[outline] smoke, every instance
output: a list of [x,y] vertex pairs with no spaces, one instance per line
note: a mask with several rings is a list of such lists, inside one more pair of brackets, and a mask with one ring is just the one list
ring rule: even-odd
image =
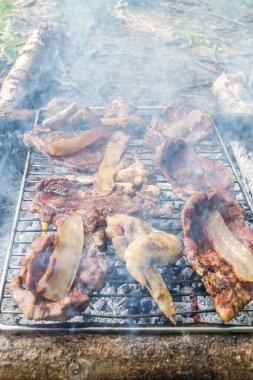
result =
[[[213,2],[209,1],[203,3],[195,2],[178,4],[174,2],[126,1],[86,1],[84,7],[83,2],[66,0],[61,2],[57,21],[64,26],[65,35],[56,69],[55,82],[55,92],[59,95],[65,94],[88,105],[104,106],[118,95],[137,105],[155,105],[164,106],[177,98],[184,97],[208,111],[215,112],[217,108],[217,102],[211,91],[212,82],[224,71],[243,69],[248,77],[251,67],[251,57],[244,56],[251,53],[252,36],[249,13],[250,2],[221,0]],[[238,38],[240,42],[240,48],[238,51]]]
[[[120,95],[135,106],[165,106],[181,97],[209,112],[218,112],[221,102],[211,90],[212,84],[224,71],[233,74],[241,70],[246,78],[242,85],[252,91],[252,43],[253,31],[251,23],[252,1],[224,0],[194,2],[118,0],[74,0],[58,0],[54,23],[63,33],[57,49],[54,53],[53,69],[48,80],[47,93],[43,93],[42,101],[44,106],[52,97],[63,96],[73,101],[79,101],[86,106],[104,106]],[[1,239],[2,251],[5,252],[9,235],[26,153],[22,140],[22,134],[18,132],[0,136],[0,158],[1,188],[0,193],[1,215]],[[34,100],[30,105],[35,108],[42,104]],[[147,301],[143,305],[143,313],[150,306]],[[252,94],[249,94],[248,100],[252,100]]]

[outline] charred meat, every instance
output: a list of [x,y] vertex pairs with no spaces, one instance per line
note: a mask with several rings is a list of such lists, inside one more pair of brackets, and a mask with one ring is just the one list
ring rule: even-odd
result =
[[168,290],[158,269],[159,266],[163,266],[175,262],[181,257],[182,251],[182,245],[178,237],[155,229],[150,226],[142,220],[138,218],[125,215],[115,215],[111,217],[107,217],[107,225],[106,234],[111,239],[117,255],[126,262],[126,267],[133,278],[140,283],[142,287],[146,287],[165,315],[174,323],[175,309],[172,298]]
[[203,283],[207,291],[214,299],[214,304],[217,312],[221,319],[228,321],[238,314],[240,310],[253,298],[253,232],[245,225],[244,212],[243,207],[232,197],[222,195],[221,193],[216,192],[214,193],[198,193],[192,196],[187,202],[182,212],[182,221],[184,233],[184,243],[185,247],[184,254],[192,267],[202,278]]
[[156,155],[155,162],[167,180],[172,186],[173,192],[180,198],[185,200],[196,192],[202,192],[217,191],[226,192],[233,191],[234,184],[234,180],[229,171],[224,165],[224,164],[216,160],[210,160],[195,153],[194,149],[186,145],[185,141],[181,139],[167,139],[159,148]]
[[[83,247],[76,274],[68,293],[61,298],[53,300],[40,290],[40,281],[43,279],[44,286],[51,283],[49,277],[46,283],[45,277],[48,270],[48,266],[51,265],[50,271],[54,272],[55,268],[51,266],[54,261],[53,255],[58,246],[59,242],[56,236],[52,235],[41,236],[35,239],[32,245],[31,249],[23,260],[20,274],[13,279],[10,285],[10,292],[22,312],[27,319],[38,320],[66,320],[80,314],[86,309],[90,301],[90,296],[93,292],[101,290],[105,284],[107,272],[107,264],[105,256],[101,249],[96,243],[98,239],[96,235],[103,235],[104,231],[100,230],[93,235],[86,239]],[[64,275],[61,281],[65,281]],[[61,283],[58,283],[58,287],[61,287]]]
[[163,113],[158,116],[154,116],[145,137],[145,145],[150,148],[153,149],[163,143],[164,139],[171,138],[184,138],[188,144],[194,144],[206,137],[212,130],[212,121],[209,115],[195,108],[184,101],[179,101],[179,102],[171,104]]
[[36,186],[36,194],[32,202],[29,206],[30,211],[39,213],[43,222],[52,223],[56,225],[65,218],[77,214],[81,216],[83,221],[85,234],[89,234],[95,231],[97,227],[104,224],[107,216],[118,213],[131,214],[138,214],[142,215],[149,214],[155,214],[156,208],[155,202],[149,197],[136,192],[130,194],[124,190],[123,186],[116,185],[111,193],[105,197],[100,197],[97,187],[93,184],[82,184],[76,181],[72,181],[65,178],[50,178],[41,181]]

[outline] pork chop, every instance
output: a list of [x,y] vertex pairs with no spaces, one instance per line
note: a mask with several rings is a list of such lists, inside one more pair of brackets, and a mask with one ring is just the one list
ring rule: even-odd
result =
[[57,163],[57,164],[64,165],[75,171],[80,171],[93,172],[97,170],[103,158],[108,142],[113,141],[117,141],[119,145],[123,144],[126,150],[127,144],[125,144],[126,136],[123,132],[117,131],[112,134],[109,138],[102,138],[90,145],[76,152],[64,157],[56,156],[49,154],[46,148],[47,145],[62,139],[69,139],[78,136],[79,132],[66,130],[67,131],[46,131],[42,128],[37,127],[31,132],[25,135],[24,141],[27,146],[33,146],[45,156]]
[[[245,273],[251,271],[251,280],[253,273],[251,264],[253,252],[253,233],[250,228],[245,225],[244,210],[242,206],[232,197],[216,192],[208,194],[204,193],[198,193],[192,196],[187,202],[182,212],[182,221],[184,233],[184,243],[185,247],[184,254],[193,269],[202,277],[202,281],[207,291],[214,299],[214,305],[218,314],[224,321],[228,321],[238,314],[240,310],[253,298],[253,281],[248,281],[247,278],[242,278],[242,270],[238,271],[238,267],[244,250],[247,250],[248,258],[243,264],[247,267],[243,269]],[[217,213],[223,219],[225,226],[219,223],[216,228],[215,238],[211,232],[214,226],[210,224],[210,215],[216,216]],[[234,261],[224,257],[224,250],[231,258],[231,253],[239,243],[240,245]],[[229,240],[225,237],[223,231],[225,227],[230,235]],[[225,247],[221,248],[220,241]],[[233,243],[236,238],[237,244]]]
[[234,180],[227,167],[221,162],[217,160],[211,160],[196,153],[192,147],[187,146],[185,141],[181,139],[168,139],[158,148],[155,160],[155,162],[167,180],[172,186],[173,192],[180,198],[185,200],[186,199],[196,192],[206,192],[213,191],[232,192],[234,187]]
[[147,130],[144,142],[147,147],[153,150],[159,146],[166,138],[184,138],[188,144],[194,144],[206,137],[212,130],[212,125],[213,125],[211,117],[207,114],[195,108],[184,101],[180,101],[170,105],[160,115],[156,115],[152,118],[149,129]]
[[23,260],[20,274],[11,281],[10,288],[11,295],[18,305],[21,311],[27,319],[36,320],[66,320],[71,318],[76,315],[80,315],[87,307],[90,301],[90,295],[94,292],[99,291],[105,284],[107,273],[107,264],[105,256],[101,250],[101,246],[96,245],[98,240],[97,235],[105,234],[103,230],[99,230],[87,239],[86,239],[82,253],[82,257],[72,286],[69,292],[64,298],[57,301],[52,301],[42,296],[37,290],[37,286],[47,269],[53,251],[57,241],[54,235],[49,235],[41,236],[35,239],[32,244],[31,249]]
[[32,202],[29,206],[29,210],[40,214],[41,221],[57,225],[58,221],[75,214],[80,214],[83,220],[85,234],[90,234],[96,230],[96,228],[104,224],[107,216],[113,215],[117,213],[146,215],[155,214],[156,210],[156,203],[152,198],[137,192],[128,192],[120,185],[116,185],[110,194],[105,197],[100,197],[97,188],[94,184],[82,184],[76,181],[72,181],[65,178],[49,178],[38,183],[35,188],[36,194]]

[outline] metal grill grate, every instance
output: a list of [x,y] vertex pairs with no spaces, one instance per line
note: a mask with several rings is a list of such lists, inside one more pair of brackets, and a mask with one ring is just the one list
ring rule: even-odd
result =
[[[26,320],[20,312],[18,307],[12,299],[9,292],[9,284],[12,278],[19,273],[22,259],[30,248],[31,242],[42,233],[39,216],[27,211],[27,207],[34,195],[33,185],[44,178],[64,176],[70,179],[75,179],[75,174],[63,166],[58,166],[31,148],[28,153],[9,246],[4,267],[0,288],[0,326],[3,330],[22,331],[76,331],[109,332],[126,332],[133,331],[154,333],[159,332],[234,332],[253,331],[253,301],[238,316],[225,325],[220,319],[213,308],[212,298],[208,296],[198,276],[187,264],[183,258],[176,264],[163,268],[162,272],[166,283],[173,297],[177,312],[176,318],[177,326],[173,326],[169,320],[162,314],[146,290],[142,290],[139,285],[131,278],[122,262],[115,256],[112,246],[109,245],[107,254],[109,267],[109,273],[107,283],[100,293],[93,294],[91,303],[83,314],[64,323],[58,322],[42,321],[38,322]],[[215,126],[214,134],[197,146],[197,152],[213,160],[221,160],[236,177],[235,191],[237,200],[244,206],[247,221],[250,225],[253,220],[253,214],[250,200],[242,185],[235,167]],[[174,207],[171,216],[149,220],[153,226],[177,235],[182,239],[182,231],[180,215],[185,202],[176,199],[169,185],[162,175],[158,173],[158,184],[162,190],[162,198],[161,203],[168,202]],[[136,150],[141,161],[148,166],[152,166],[151,152],[142,148],[142,139],[134,139],[125,155],[131,154]],[[143,116],[147,126],[154,109],[143,108],[138,111]],[[44,110],[39,110],[36,117],[35,123],[43,117]],[[103,108],[94,108],[99,113],[103,112]],[[56,231],[52,226],[49,231]]]

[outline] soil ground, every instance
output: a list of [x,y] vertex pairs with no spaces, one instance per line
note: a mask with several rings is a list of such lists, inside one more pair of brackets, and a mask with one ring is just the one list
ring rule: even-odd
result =
[[[218,108],[211,90],[211,84],[221,72],[243,70],[249,78],[252,65],[253,19],[253,1],[206,0],[201,2],[195,1],[170,1],[102,0],[98,1],[88,0],[84,2],[80,0],[48,1],[36,0],[38,1],[28,1],[26,6],[13,8],[5,17],[13,20],[12,33],[24,42],[35,27],[47,23],[63,27],[64,35],[54,67],[55,73],[50,96],[56,95],[67,95],[75,99],[80,99],[88,105],[104,105],[120,94],[136,105],[165,105],[179,97],[184,97],[208,110],[214,111]],[[4,77],[11,64],[7,66],[2,65],[1,77]]]

